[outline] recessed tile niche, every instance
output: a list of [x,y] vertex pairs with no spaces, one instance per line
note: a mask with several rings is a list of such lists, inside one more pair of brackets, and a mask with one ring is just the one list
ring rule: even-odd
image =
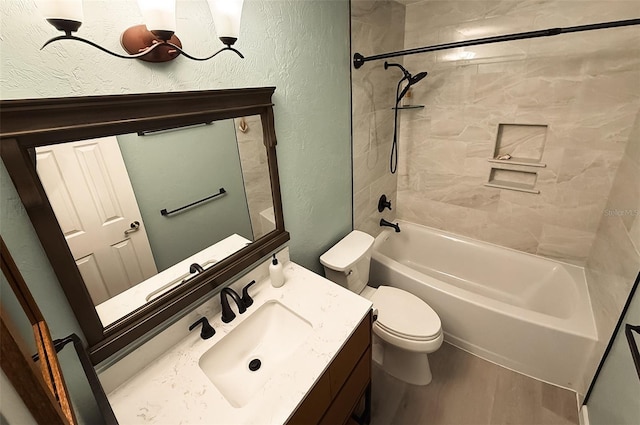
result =
[[535,188],[535,183],[537,179],[537,172],[534,167],[547,167],[541,162],[546,140],[548,125],[518,124],[499,124],[497,134],[493,157],[488,160],[492,164],[488,182],[484,185],[491,187],[535,193],[540,193]]
[[539,193],[539,191],[534,189],[537,178],[537,173],[533,172],[518,170],[511,170],[495,168],[492,168],[489,179],[488,186],[504,189],[523,191],[531,193]]

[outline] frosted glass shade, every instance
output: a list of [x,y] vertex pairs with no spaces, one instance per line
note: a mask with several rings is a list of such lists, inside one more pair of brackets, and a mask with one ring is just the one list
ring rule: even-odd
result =
[[157,31],[164,32],[175,32],[176,26],[175,0],[138,0],[138,3],[143,16],[144,22],[148,30],[153,32]]
[[208,2],[213,18],[217,36],[226,44],[233,44],[233,42],[227,43],[232,38],[234,42],[239,36],[240,24],[243,4],[244,0],[208,0]]
[[37,4],[38,8],[46,20],[52,19],[67,20],[79,22],[83,22],[83,13],[82,0],[38,0]]

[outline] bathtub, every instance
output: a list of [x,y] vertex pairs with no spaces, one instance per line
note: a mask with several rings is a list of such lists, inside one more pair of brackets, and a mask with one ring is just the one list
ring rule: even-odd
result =
[[429,304],[440,316],[446,341],[490,361],[540,380],[571,389],[584,394],[592,353],[598,339],[584,273],[582,268],[399,220],[401,232],[396,234],[392,229],[384,230],[375,240],[372,256],[370,282],[372,286],[389,285],[411,292]]

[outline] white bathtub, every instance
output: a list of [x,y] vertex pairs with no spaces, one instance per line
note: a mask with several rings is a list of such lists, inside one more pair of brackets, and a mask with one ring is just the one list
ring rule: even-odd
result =
[[541,380],[584,393],[585,374],[597,339],[597,334],[584,275],[582,268],[459,236],[411,223],[400,221],[401,233],[396,233],[391,229],[385,230],[376,238],[372,258],[370,282],[374,287],[383,284],[407,290],[427,302],[440,315],[446,341],[493,362]]

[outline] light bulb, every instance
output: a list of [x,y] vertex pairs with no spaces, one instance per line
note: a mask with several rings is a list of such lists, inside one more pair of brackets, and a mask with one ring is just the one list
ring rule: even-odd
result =
[[143,16],[144,22],[148,30],[164,40],[168,40],[175,31],[176,27],[175,0],[138,0],[138,3]]
[[212,14],[217,35],[225,45],[233,45],[239,36],[240,24],[243,4],[244,0],[207,0]]
[[77,31],[81,25],[83,20],[83,13],[82,0],[38,0],[37,5],[39,10],[47,21],[59,30],[69,33]]

